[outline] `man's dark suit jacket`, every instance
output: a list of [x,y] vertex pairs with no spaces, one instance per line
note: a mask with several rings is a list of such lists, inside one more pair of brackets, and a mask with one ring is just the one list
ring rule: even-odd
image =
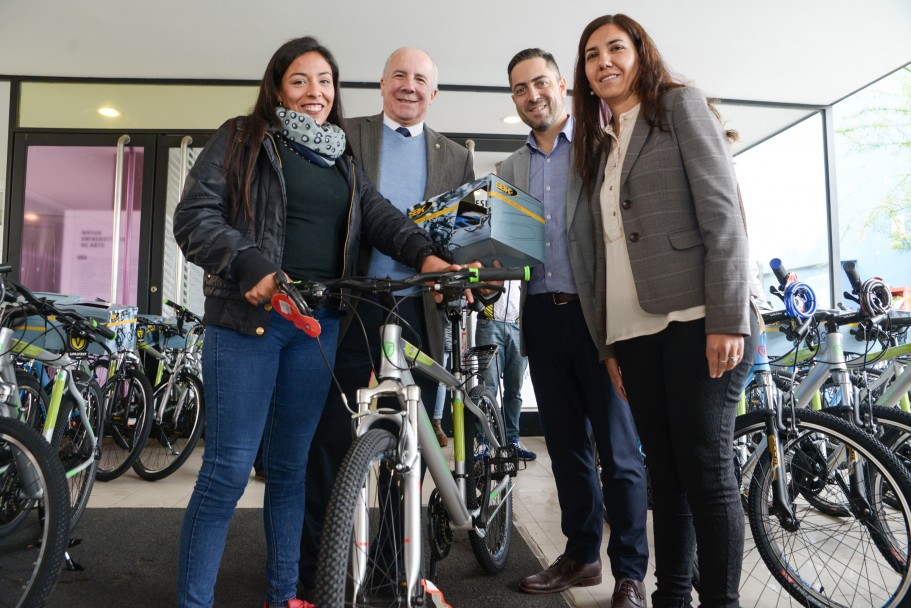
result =
[[[424,130],[426,142],[427,172],[427,181],[424,194],[424,200],[453,189],[474,179],[473,161],[469,150],[425,126]],[[383,128],[383,113],[377,115],[348,119],[346,130],[350,146],[356,159],[360,163],[369,179],[382,193],[382,186],[379,182],[379,173]],[[425,316],[430,354],[437,362],[442,362],[444,350],[442,318],[431,296],[426,295],[424,301]],[[370,265],[372,248],[368,242],[359,253],[357,275],[366,275]],[[340,331],[340,341],[351,321],[352,314],[342,320]]]

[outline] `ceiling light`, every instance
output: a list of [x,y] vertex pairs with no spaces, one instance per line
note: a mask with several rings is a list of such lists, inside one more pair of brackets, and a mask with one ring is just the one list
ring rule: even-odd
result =
[[40,216],[36,213],[32,212],[26,212],[23,217],[26,222],[37,222],[40,220]]
[[106,117],[111,118],[115,118],[120,116],[121,114],[119,111],[111,107],[106,106],[98,109],[98,113]]
[[502,122],[503,122],[507,124],[517,124],[521,122],[521,118],[518,116],[514,115],[510,115],[503,118],[502,117]]

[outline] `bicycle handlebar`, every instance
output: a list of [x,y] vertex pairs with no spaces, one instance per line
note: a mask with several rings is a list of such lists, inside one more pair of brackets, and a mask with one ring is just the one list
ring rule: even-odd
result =
[[[83,315],[73,310],[59,308],[44,298],[39,299],[26,287],[11,279],[3,278],[5,296],[9,299],[20,296],[26,301],[26,308],[30,308],[43,317],[54,316],[65,324],[69,325],[77,332],[87,337],[93,334],[105,340],[113,340],[117,334],[111,329],[97,320]],[[9,265],[0,265],[0,275],[7,271],[3,270]],[[5,286],[11,286],[16,293],[11,293]]]
[[763,321],[767,324],[779,323],[789,320],[802,321],[795,329],[792,325],[781,325],[778,330],[785,334],[790,341],[798,341],[803,339],[813,322],[821,322],[830,323],[837,326],[841,326],[859,322],[862,318],[861,313],[856,311],[844,312],[833,310],[817,310],[806,319],[796,318],[786,310],[780,310],[762,314]]
[[783,265],[782,261],[778,258],[773,258],[769,264],[779,282],[779,287],[783,287],[787,284],[789,273]]
[[862,281],[856,268],[856,264],[851,261],[846,261],[841,265],[855,294],[859,294],[862,286]]
[[94,319],[83,315],[74,311],[58,309],[54,307],[55,313],[58,318],[67,318],[71,321],[78,331],[85,332],[92,332],[107,340],[113,340],[116,336],[115,331]]
[[203,324],[203,319],[182,305],[170,300],[166,298],[164,304],[174,309],[180,319],[181,318],[191,321],[196,324]]
[[397,280],[388,278],[354,277],[340,279],[326,283],[312,282],[302,282],[295,284],[282,273],[275,275],[279,291],[270,299],[273,309],[312,337],[318,337],[321,330],[319,323],[312,315],[312,308],[319,308],[329,295],[330,288],[347,289],[378,294],[387,294],[410,287],[420,287],[447,294],[458,292],[469,288],[483,286],[485,282],[494,282],[510,280],[529,280],[531,273],[530,266],[516,268],[463,268],[457,271],[443,271],[420,273],[408,278]]

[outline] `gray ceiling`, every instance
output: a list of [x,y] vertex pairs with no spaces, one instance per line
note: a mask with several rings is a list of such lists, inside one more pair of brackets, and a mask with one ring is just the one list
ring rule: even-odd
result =
[[[214,79],[258,80],[270,55],[283,40],[313,33],[337,55],[343,82],[377,82],[386,56],[398,46],[422,46],[438,63],[441,84],[500,88],[506,85],[505,66],[515,52],[528,46],[542,46],[555,54],[570,84],[578,35],[589,20],[606,12],[625,12],[645,25],[672,69],[711,96],[723,99],[818,105],[830,104],[911,61],[911,0],[767,0],[763,2],[736,0],[620,0],[614,1],[466,0],[456,3],[414,0],[316,2],[281,0],[15,0],[0,0],[0,75],[118,78]],[[469,93],[443,90],[431,108],[428,123],[446,132],[523,134],[526,127],[504,125],[499,119],[515,111],[506,92]],[[748,145],[794,121],[802,111],[757,110],[728,104],[722,108],[730,126],[741,131]],[[381,107],[377,91],[352,91],[344,97],[348,115],[374,113]]]

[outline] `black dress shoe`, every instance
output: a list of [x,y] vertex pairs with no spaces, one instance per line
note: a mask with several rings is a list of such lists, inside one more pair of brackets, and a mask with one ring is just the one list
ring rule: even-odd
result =
[[648,604],[645,594],[645,587],[643,582],[628,578],[624,578],[616,581],[615,587],[612,597],[612,608],[647,608]]
[[542,594],[559,592],[574,586],[584,587],[600,584],[602,580],[600,559],[591,563],[582,563],[561,555],[550,567],[536,574],[524,578],[520,584],[520,590],[527,593]]

